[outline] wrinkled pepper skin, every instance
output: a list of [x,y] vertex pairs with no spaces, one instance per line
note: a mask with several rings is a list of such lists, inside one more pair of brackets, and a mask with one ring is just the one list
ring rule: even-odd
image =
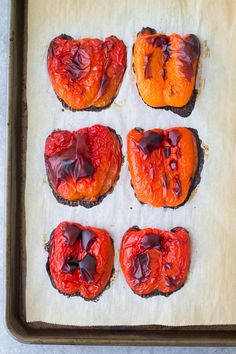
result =
[[200,44],[198,38],[192,34],[182,37],[178,34],[173,34],[169,36],[162,34],[157,34],[155,30],[148,28],[143,28],[137,37],[133,50],[133,65],[136,77],[136,81],[139,93],[145,103],[151,107],[168,109],[184,117],[188,116],[194,107],[196,96],[196,91],[194,91],[195,84],[200,53]]
[[137,198],[141,203],[148,204],[154,207],[168,207],[175,208],[184,204],[188,199],[192,191],[200,181],[200,174],[202,169],[204,157],[203,149],[201,147],[201,142],[195,129],[178,127],[164,130],[160,129],[155,129],[144,131],[140,128],[133,129],[128,133],[127,142],[127,155],[131,178],[131,182]]
[[100,203],[107,194],[112,191],[115,184],[119,177],[122,162],[121,139],[111,128],[100,125],[94,125],[94,126],[83,128],[73,132],[67,131],[55,131],[47,137],[45,145],[45,164],[49,183],[58,202],[72,206],[81,205],[88,208],[92,207]]
[[186,281],[190,265],[190,238],[187,230],[181,227],[174,228],[170,231],[166,231],[150,228],[140,229],[136,225],[127,231],[123,237],[120,252],[120,262],[124,276],[128,284],[135,294],[145,297],[157,295],[161,295],[168,296],[182,287]]
[[114,36],[110,36],[103,41],[99,39],[83,38],[85,39],[75,40],[64,34],[53,39],[50,44],[47,57],[47,65],[49,77],[54,90],[57,96],[65,108],[68,108],[74,111],[79,110],[91,110],[98,111],[111,105],[114,99],[117,95],[126,69],[126,47],[123,42]]
[[52,233],[47,247],[49,254],[46,268],[53,286],[62,294],[70,296],[74,295],[82,297],[87,300],[94,300],[102,293],[108,284],[113,272],[114,255],[113,242],[109,234],[106,230],[80,225],[82,224],[67,222],[65,221],[60,223]]

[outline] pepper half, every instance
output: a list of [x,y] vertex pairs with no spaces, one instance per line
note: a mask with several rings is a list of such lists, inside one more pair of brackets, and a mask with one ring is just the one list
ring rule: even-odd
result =
[[199,58],[200,54],[200,44],[198,38],[192,34],[182,37],[178,34],[173,34],[169,36],[164,34],[160,34],[148,27],[143,29],[138,34],[133,50],[133,64],[139,93],[145,103],[151,107],[160,108],[173,111],[181,116],[186,117],[191,114],[194,107],[197,93],[194,88],[195,84]]
[[69,36],[62,34],[51,41],[48,51],[47,62],[48,72],[54,91],[64,107],[73,110],[89,110],[98,111],[111,105],[118,93],[126,67],[126,47],[123,42],[114,36],[110,36],[103,41],[99,39],[83,38],[85,39],[75,40]]
[[49,253],[48,260],[46,267],[53,286],[62,294],[70,296],[74,295],[83,297],[87,300],[94,300],[102,293],[108,284],[113,272],[114,255],[113,242],[109,234],[106,230],[80,225],[82,224],[67,222],[65,221],[60,223],[52,233],[47,247]]
[[140,128],[133,129],[128,133],[127,142],[127,154],[132,184],[137,198],[140,202],[151,205],[155,207],[168,207],[175,208],[184,204],[189,198],[191,193],[200,181],[200,174],[203,166],[204,154],[198,134],[195,129],[178,127],[165,130],[159,129],[155,129],[144,131]]
[[187,230],[181,227],[176,227],[170,231],[166,231],[150,228],[140,229],[135,225],[125,233],[122,240],[120,252],[120,262],[124,276],[128,284],[135,294],[145,297],[157,295],[161,295],[168,296],[182,287],[186,281],[190,265],[190,238]]
[[112,191],[117,180],[118,180],[122,162],[121,139],[113,129],[100,125],[94,125],[94,126],[81,129],[73,132],[65,131],[55,131],[46,138],[45,149],[45,163],[49,183],[58,202],[72,206],[81,205],[88,208],[92,207],[100,203],[108,193]]

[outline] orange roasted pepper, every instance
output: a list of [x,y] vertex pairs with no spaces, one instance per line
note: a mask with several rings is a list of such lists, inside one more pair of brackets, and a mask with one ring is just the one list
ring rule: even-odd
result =
[[178,34],[173,34],[169,36],[162,34],[157,34],[156,31],[149,28],[144,28],[137,36],[133,51],[133,62],[137,85],[139,92],[144,102],[148,105],[154,107],[164,107],[168,106],[175,107],[182,107],[188,104],[193,94],[196,78],[198,63],[200,52],[200,44],[198,38],[192,34],[182,37]]
[[137,199],[143,203],[149,204],[155,207],[177,207],[186,202],[189,197],[191,192],[200,181],[200,174],[203,162],[203,153],[197,131],[189,128],[178,127],[165,130],[159,129],[153,129],[145,132],[139,128],[131,130],[128,134],[127,143],[127,154],[132,183]]

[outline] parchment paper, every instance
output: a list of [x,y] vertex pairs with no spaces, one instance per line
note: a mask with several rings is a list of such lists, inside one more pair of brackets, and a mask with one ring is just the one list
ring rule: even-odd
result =
[[[235,68],[236,58],[236,1],[214,1],[198,0],[194,1],[122,0],[117,1],[43,0],[30,0],[28,16],[28,73],[27,80],[28,126],[26,200],[26,237],[27,259],[26,310],[27,321],[44,321],[50,323],[78,325],[139,325],[144,324],[183,325],[232,324],[236,321],[236,161],[235,157],[236,127],[236,72]],[[209,155],[203,169],[202,180],[193,198],[184,206],[176,210],[149,207],[140,205],[136,199],[132,190],[126,160],[122,168],[121,176],[113,193],[105,198],[101,204],[91,209],[76,208],[60,205],[53,196],[47,182],[43,157],[45,138],[55,129],[74,130],[98,123],[107,125],[115,129],[122,137],[124,144],[123,152],[126,153],[126,133],[138,125],[145,129],[160,127],[189,126],[197,129],[201,138],[209,147]],[[74,37],[92,37],[103,38],[113,34],[124,40],[128,48],[128,65],[120,92],[111,108],[98,113],[63,111],[60,103],[57,99],[50,84],[46,68],[46,53],[50,40],[63,32]],[[166,111],[152,109],[143,103],[137,92],[131,65],[133,43],[137,32],[144,26],[149,26],[165,33],[195,34],[201,39],[202,51],[198,79],[199,93],[194,111],[189,118],[185,119]],[[58,293],[52,286],[45,269],[47,254],[44,249],[44,245],[53,229],[62,219],[107,229],[114,240],[116,273],[110,289],[105,291],[98,302],[87,302],[78,297],[68,298]],[[187,283],[183,288],[169,297],[156,297],[145,299],[133,294],[125,281],[118,262],[118,252],[122,236],[129,227],[136,224],[142,227],[156,227],[166,229],[181,225],[190,231],[192,248],[191,267]]]

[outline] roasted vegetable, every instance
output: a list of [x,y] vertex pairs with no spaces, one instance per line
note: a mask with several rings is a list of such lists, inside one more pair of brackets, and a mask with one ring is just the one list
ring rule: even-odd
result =
[[200,44],[198,38],[192,34],[182,37],[178,34],[173,34],[169,36],[162,34],[157,34],[155,30],[148,28],[143,28],[137,37],[133,50],[133,63],[137,85],[140,95],[145,103],[150,106],[157,108],[163,108],[168,109],[182,116],[189,116],[194,107],[196,96],[195,85],[200,49]]
[[52,233],[47,248],[49,253],[48,260],[46,267],[53,286],[62,294],[71,296],[76,295],[81,296],[87,300],[94,300],[102,293],[108,284],[113,271],[114,256],[113,243],[108,232],[106,230],[90,227],[85,227],[77,223],[72,223],[64,221],[60,223]]
[[101,125],[95,125],[91,127],[81,129],[74,132],[64,131],[55,131],[46,139],[45,150],[45,162],[48,179],[54,195],[60,203],[67,204],[71,206],[81,205],[89,208],[100,203],[107,193],[111,192],[119,176],[122,161],[121,140],[114,130]]
[[175,228],[170,231],[166,231],[150,228],[140,230],[138,227],[132,227],[127,231],[123,237],[120,252],[120,261],[123,273],[130,288],[137,294],[145,297],[155,295],[162,295],[167,296],[181,288],[186,281],[190,265],[190,241],[188,232],[184,228],[180,227]]
[[127,142],[127,152],[132,184],[137,198],[140,202],[149,204],[155,207],[177,207],[185,203],[188,199],[192,191],[200,181],[200,174],[202,169],[204,157],[203,150],[201,147],[201,142],[195,129],[178,127],[165,130],[159,129],[153,129],[145,132],[139,128],[134,129],[129,132]]
[[49,46],[47,60],[48,72],[54,91],[63,104],[63,106],[72,110],[100,110],[110,105],[118,93],[126,67],[126,48],[123,42],[114,36],[110,36],[104,40],[85,38],[86,39],[75,40],[66,35],[60,35],[52,40]]

